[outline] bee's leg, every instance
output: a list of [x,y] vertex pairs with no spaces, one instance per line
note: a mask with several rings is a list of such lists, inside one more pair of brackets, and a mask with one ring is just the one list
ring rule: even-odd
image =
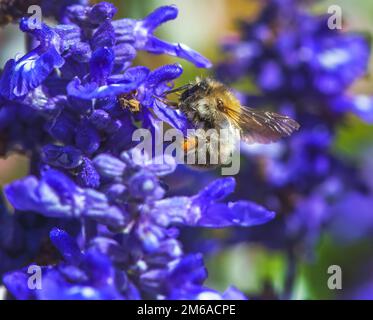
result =
[[139,112],[140,110],[140,103],[139,101],[135,99],[131,99],[131,101],[130,99],[128,103],[129,105],[130,111],[134,113],[135,112]]
[[155,96],[154,97],[155,99],[163,103],[172,108],[177,109],[179,108],[179,104],[178,102],[167,100],[169,99],[162,98]]
[[185,138],[182,144],[182,148],[185,153],[187,154],[187,153],[195,150],[197,146],[197,138],[194,136],[190,136],[192,137]]
[[118,96],[118,99],[120,107],[124,110],[128,108],[129,106],[129,101],[127,97],[128,96],[123,95],[119,95],[121,96]]
[[135,113],[140,111],[140,103],[138,100],[130,98],[126,95],[122,95],[118,97],[118,100],[120,105],[123,110],[129,109],[132,113]]
[[[218,162],[211,162],[210,147],[210,141],[202,141],[202,146],[198,143],[201,143],[199,136],[190,136],[185,138],[181,146],[181,147],[184,152],[184,163],[192,167],[202,169],[212,169],[218,166]],[[201,151],[206,153],[205,154],[200,154]]]

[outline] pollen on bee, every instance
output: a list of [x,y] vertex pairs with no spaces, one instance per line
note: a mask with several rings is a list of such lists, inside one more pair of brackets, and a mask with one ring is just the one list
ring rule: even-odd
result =
[[196,138],[194,137],[190,138],[184,139],[183,144],[182,146],[185,153],[187,153],[192,150],[196,148],[197,144]]
[[140,111],[140,102],[135,98],[134,97],[135,94],[123,94],[118,96],[118,100],[122,109],[126,110],[126,109],[131,111],[129,112],[135,113]]

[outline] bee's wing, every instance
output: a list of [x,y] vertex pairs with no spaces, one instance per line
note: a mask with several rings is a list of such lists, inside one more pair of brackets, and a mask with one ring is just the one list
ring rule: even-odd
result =
[[276,141],[283,137],[290,136],[294,131],[299,129],[300,125],[294,120],[289,117],[272,112],[266,111],[260,111],[247,107],[242,106],[240,116],[237,124],[241,130],[241,140],[249,144],[256,143],[264,143],[264,144]]

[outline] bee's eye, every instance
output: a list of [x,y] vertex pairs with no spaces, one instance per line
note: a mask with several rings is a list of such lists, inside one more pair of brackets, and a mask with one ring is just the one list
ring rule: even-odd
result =
[[224,111],[225,109],[223,101],[221,99],[217,99],[217,106],[220,111]]
[[207,91],[209,87],[207,83],[205,82],[207,81],[202,81],[197,84],[198,88],[204,91]]

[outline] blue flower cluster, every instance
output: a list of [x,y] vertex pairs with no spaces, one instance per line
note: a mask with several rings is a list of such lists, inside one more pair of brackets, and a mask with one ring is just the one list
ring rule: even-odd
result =
[[[181,75],[182,69],[179,64],[166,65],[152,71],[143,66],[133,66],[132,62],[138,51],[144,50],[154,54],[166,54],[185,59],[200,67],[209,67],[211,62],[183,44],[165,42],[152,34],[160,24],[176,18],[178,11],[174,6],[160,7],[142,20],[125,19],[113,20],[117,9],[111,4],[104,2],[92,6],[73,4],[61,11],[59,19],[62,23],[52,27],[45,24],[39,29],[31,29],[27,17],[20,20],[20,29],[37,40],[39,44],[21,58],[9,60],[2,71],[0,81],[0,131],[2,156],[15,151],[25,153],[30,158],[30,175],[6,186],[3,192],[15,211],[11,213],[4,204],[0,208],[0,272],[8,292],[18,299],[244,299],[244,295],[231,286],[222,294],[203,285],[207,275],[201,254],[185,254],[178,236],[180,226],[212,228],[258,225],[271,220],[275,214],[247,200],[224,203],[223,200],[235,189],[235,180],[231,178],[218,179],[193,196],[168,196],[167,186],[162,177],[173,172],[176,166],[170,159],[161,165],[151,161],[140,164],[134,161],[132,134],[138,126],[156,130],[156,117],[176,128],[181,128],[186,125],[185,117],[154,98],[170,88],[172,81]],[[37,263],[42,269],[42,290],[32,290],[28,285],[28,267]],[[134,94],[141,105],[141,111],[134,114],[120,106],[118,95]]]
[[[364,222],[356,225],[356,212],[353,207],[369,206],[373,195],[367,179],[359,172],[358,168],[338,155],[333,148],[337,130],[349,114],[353,113],[364,121],[370,122],[373,118],[373,97],[348,93],[347,89],[367,72],[370,55],[370,45],[365,35],[327,27],[329,15],[311,15],[306,5],[296,0],[269,0],[263,7],[257,18],[251,22],[241,22],[241,38],[229,38],[224,41],[223,48],[227,57],[216,69],[217,77],[228,83],[238,83],[247,78],[257,87],[256,94],[242,93],[242,100],[245,105],[268,106],[294,117],[302,126],[301,132],[273,147],[267,148],[246,148],[248,166],[242,170],[240,177],[245,181],[248,175],[254,187],[250,196],[276,211],[278,215],[274,221],[248,234],[237,231],[236,241],[258,241],[272,248],[280,249],[288,253],[289,261],[286,291],[284,297],[289,298],[294,280],[296,259],[305,256],[311,259],[314,255],[314,246],[320,238],[320,233],[327,224],[331,230],[337,230],[344,239],[362,237],[372,230],[373,220],[362,213]],[[247,185],[238,181],[244,187],[237,193],[247,193]],[[350,228],[352,220],[356,227]],[[333,227],[337,222],[339,227]]]

